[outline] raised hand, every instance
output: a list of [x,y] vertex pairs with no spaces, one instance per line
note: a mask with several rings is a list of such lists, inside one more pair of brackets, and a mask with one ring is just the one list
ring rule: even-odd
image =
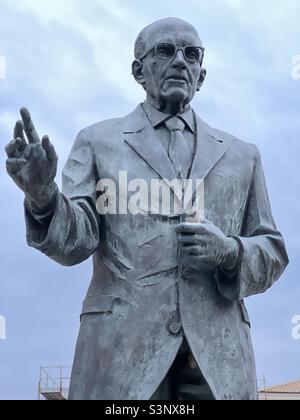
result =
[[53,145],[52,145],[48,136],[44,136],[41,141],[32,121],[30,113],[26,108],[22,108],[20,112],[22,119],[15,124],[13,139],[5,148],[7,154],[6,167],[8,173],[16,184],[25,194],[26,198],[34,204],[37,208],[42,209],[46,207],[50,203],[57,188],[54,181],[57,171],[57,164],[58,158]]

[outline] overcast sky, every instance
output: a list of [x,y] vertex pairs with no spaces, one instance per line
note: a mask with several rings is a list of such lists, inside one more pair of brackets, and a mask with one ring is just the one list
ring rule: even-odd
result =
[[197,28],[207,50],[205,62],[208,74],[203,90],[194,100],[193,107],[209,124],[256,144],[261,151],[275,219],[287,242],[291,264],[279,283],[266,294],[248,300],[259,378],[266,377],[267,386],[300,379],[300,341],[292,340],[292,317],[300,312],[299,253],[300,179],[299,175],[300,139],[300,81],[292,77],[292,58],[300,53],[300,4],[298,0],[152,0],[148,2],[135,0],[13,0],[0,0],[0,55],[6,59],[6,80],[0,80],[0,261],[0,313],[7,318],[7,341],[0,341],[0,399],[33,399],[37,397],[39,366],[71,365],[78,330],[81,304],[91,277],[92,260],[73,268],[62,268],[26,245],[22,196],[5,172],[5,144],[11,140],[13,127],[20,107],[26,105],[31,111],[40,134],[49,134],[59,154],[59,174],[56,182],[61,185],[61,169],[67,158],[77,131],[97,121],[127,114],[144,98],[143,92],[131,76],[130,66],[133,56],[133,45],[138,32],[147,24],[157,19],[172,16],[186,19]]

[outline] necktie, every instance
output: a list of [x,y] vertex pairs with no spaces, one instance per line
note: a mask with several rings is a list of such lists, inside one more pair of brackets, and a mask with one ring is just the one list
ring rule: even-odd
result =
[[185,123],[181,119],[177,117],[173,117],[165,121],[165,125],[170,132],[171,141],[170,141],[168,153],[171,160],[176,173],[177,177],[181,179],[186,179],[190,164],[190,155],[188,145],[183,133],[185,127]]

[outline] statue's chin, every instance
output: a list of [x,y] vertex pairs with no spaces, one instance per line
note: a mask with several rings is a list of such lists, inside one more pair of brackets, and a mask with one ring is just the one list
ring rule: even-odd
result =
[[174,111],[175,114],[179,112],[183,109],[185,108],[189,101],[188,96],[186,92],[183,88],[178,87],[170,89],[163,95],[161,99],[164,104],[164,107]]
[[169,101],[172,103],[182,103],[186,100],[187,96],[185,90],[181,88],[173,88],[170,93],[169,96]]

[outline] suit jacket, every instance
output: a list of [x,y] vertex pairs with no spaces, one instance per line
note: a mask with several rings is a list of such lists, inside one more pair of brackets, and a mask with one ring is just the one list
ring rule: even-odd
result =
[[284,241],[273,220],[260,157],[257,147],[211,127],[197,117],[197,150],[190,175],[190,179],[205,179],[205,217],[221,229],[225,235],[237,237],[241,248],[240,261],[235,273],[226,273],[217,268],[203,265],[201,271],[190,268],[183,279],[178,271],[178,242],[175,230],[180,218],[148,213],[100,216],[95,209],[97,199],[96,184],[102,178],[114,179],[118,185],[119,171],[127,171],[128,181],[141,177],[149,184],[154,178],[170,180],[175,178],[173,166],[142,109],[140,105],[136,110],[124,118],[105,121],[85,129],[79,134],[63,172],[63,191],[57,194],[54,213],[50,225],[42,228],[25,205],[28,244],[64,266],[75,266],[93,255],[93,278],[83,305],[80,330],[73,368],[69,399],[146,400],[150,398],[165,376],[176,356],[185,334],[192,351],[215,398],[219,400],[257,399],[257,386],[254,357],[250,334],[250,324],[243,298],[266,291],[280,277],[288,263]]

